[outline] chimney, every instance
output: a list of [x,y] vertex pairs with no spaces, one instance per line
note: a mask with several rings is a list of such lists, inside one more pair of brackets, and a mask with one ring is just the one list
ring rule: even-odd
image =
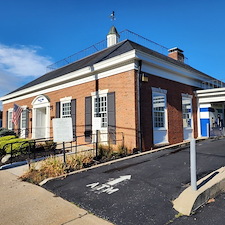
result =
[[113,46],[114,45],[118,43],[119,41],[120,36],[117,31],[117,30],[113,25],[110,29],[110,30],[107,36],[107,47]]
[[169,48],[168,53],[169,51],[168,56],[174,59],[184,63],[184,59],[183,50],[180,49],[176,47],[170,49]]

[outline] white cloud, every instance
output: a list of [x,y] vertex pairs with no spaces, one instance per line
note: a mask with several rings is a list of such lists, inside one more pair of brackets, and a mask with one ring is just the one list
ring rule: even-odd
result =
[[45,57],[38,54],[37,50],[41,48],[33,46],[13,46],[13,47],[0,44],[0,70],[14,74],[17,76],[32,76],[36,77],[46,72],[46,66],[52,64],[49,57]]
[[[50,57],[41,56],[38,51],[41,47],[33,46],[9,46],[0,44],[0,97],[5,95],[10,92],[16,89],[41,75],[46,74],[46,66],[52,64]],[[0,110],[2,107],[0,101]]]

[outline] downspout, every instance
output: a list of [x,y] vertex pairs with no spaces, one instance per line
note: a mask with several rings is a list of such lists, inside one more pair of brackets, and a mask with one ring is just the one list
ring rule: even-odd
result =
[[137,82],[137,117],[138,121],[137,126],[138,124],[137,132],[138,130],[138,135],[139,151],[142,152],[142,141],[141,124],[141,93],[140,95],[141,89],[141,74],[142,64],[142,60],[140,60],[138,61],[138,65]]

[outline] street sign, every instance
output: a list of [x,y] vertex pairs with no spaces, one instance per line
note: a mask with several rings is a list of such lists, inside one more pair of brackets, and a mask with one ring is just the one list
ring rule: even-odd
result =
[[73,133],[72,122],[72,118],[55,118],[52,120],[53,124],[53,130],[54,142],[69,142],[73,141]]
[[94,117],[93,120],[93,126],[94,130],[101,130],[101,118],[99,117]]

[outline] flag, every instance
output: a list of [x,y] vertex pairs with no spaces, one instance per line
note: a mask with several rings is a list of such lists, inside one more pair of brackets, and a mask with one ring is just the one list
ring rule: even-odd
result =
[[14,124],[15,125],[19,124],[18,123],[18,121],[21,115],[22,109],[21,107],[16,104],[14,104],[12,116],[12,121]]

